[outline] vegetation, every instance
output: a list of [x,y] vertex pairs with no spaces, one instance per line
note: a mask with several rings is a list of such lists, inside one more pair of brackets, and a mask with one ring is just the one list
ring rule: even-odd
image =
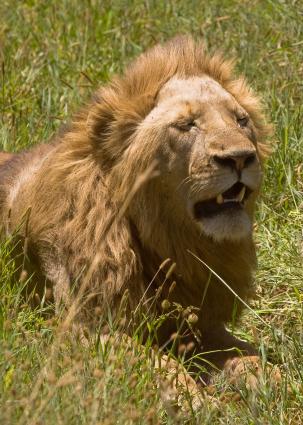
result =
[[[298,424],[303,422],[303,296],[302,288],[303,222],[303,138],[302,130],[303,110],[303,3],[299,0],[214,0],[210,1],[182,0],[161,2],[132,0],[125,1],[67,0],[45,2],[37,0],[2,0],[0,7],[0,121],[0,149],[16,151],[47,140],[89,94],[143,50],[156,42],[164,40],[178,33],[189,33],[203,38],[211,51],[221,48],[228,57],[238,57],[238,70],[246,75],[253,86],[263,97],[275,129],[274,152],[266,167],[263,195],[259,205],[256,229],[259,264],[256,280],[258,297],[252,304],[253,311],[247,311],[235,333],[256,343],[265,362],[268,357],[282,369],[282,384],[274,389],[266,379],[256,392],[244,388],[235,390],[219,378],[211,397],[206,397],[200,408],[178,408],[165,402],[165,394],[169,389],[159,382],[158,375],[147,355],[148,349],[140,347],[140,330],[135,334],[132,344],[111,339],[101,344],[93,336],[85,346],[75,338],[61,337],[56,319],[46,317],[47,309],[42,300],[40,309],[31,309],[20,296],[20,289],[28,277],[24,276],[18,286],[11,285],[14,263],[9,257],[10,245],[6,242],[1,245],[0,257],[0,424],[192,424]],[[109,322],[111,330],[118,326]]]

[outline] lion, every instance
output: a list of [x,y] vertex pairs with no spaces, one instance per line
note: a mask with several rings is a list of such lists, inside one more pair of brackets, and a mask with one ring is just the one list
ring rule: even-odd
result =
[[[209,55],[202,44],[185,35],[158,45],[139,56],[124,72],[96,91],[91,101],[74,116],[73,120],[47,143],[13,155],[1,153],[0,176],[0,212],[3,234],[17,237],[21,252],[26,247],[26,256],[40,286],[51,285],[57,308],[70,305],[85,279],[85,287],[80,294],[87,300],[74,319],[79,322],[95,323],[96,309],[116,311],[124,295],[128,292],[127,318],[155,294],[154,307],[156,311],[179,305],[189,312],[190,329],[182,343],[194,342],[196,352],[205,353],[206,362],[220,369],[236,369],[235,361],[241,357],[255,358],[257,351],[250,344],[235,337],[226,328],[227,323],[240,317],[243,307],[253,297],[256,256],[253,235],[254,211],[262,180],[264,158],[267,154],[270,128],[265,119],[260,101],[242,76],[236,78],[233,65],[219,54]],[[177,321],[169,318],[157,332],[157,342],[164,346],[177,331]]]

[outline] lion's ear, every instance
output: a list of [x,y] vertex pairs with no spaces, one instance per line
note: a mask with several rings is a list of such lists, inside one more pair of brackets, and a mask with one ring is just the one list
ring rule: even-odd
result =
[[105,93],[98,93],[94,100],[94,102],[91,106],[88,113],[86,124],[87,133],[91,143],[100,160],[108,165],[112,165],[119,153],[117,144],[114,139],[115,130],[117,125],[117,108],[115,102],[115,94],[108,96],[109,92]]
[[87,132],[92,142],[99,142],[109,137],[111,133],[114,120],[114,110],[112,106],[102,97],[98,96],[90,107],[87,118],[86,125]]
[[134,133],[141,122],[151,109],[154,103],[154,98],[148,95],[133,97],[123,95],[119,95],[112,89],[107,88],[96,99],[89,111],[86,124],[88,135],[94,147],[100,154],[99,156],[103,157],[113,162],[120,158],[123,152],[129,145],[131,141],[131,137]]
[[132,120],[119,110],[114,110],[111,106],[104,102],[100,103],[96,103],[89,112],[86,125],[90,141],[94,148],[100,160],[110,166],[114,164],[120,157],[129,144],[130,136],[135,129],[137,123]]

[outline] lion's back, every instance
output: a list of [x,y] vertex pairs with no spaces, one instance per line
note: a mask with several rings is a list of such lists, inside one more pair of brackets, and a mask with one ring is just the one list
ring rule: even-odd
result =
[[50,144],[43,144],[29,150],[14,154],[5,152],[0,152],[0,215],[2,224],[6,221],[6,217],[9,213],[10,209],[14,208],[14,204],[18,197],[18,193],[22,191],[24,186],[28,180],[32,178],[32,171],[54,146]]

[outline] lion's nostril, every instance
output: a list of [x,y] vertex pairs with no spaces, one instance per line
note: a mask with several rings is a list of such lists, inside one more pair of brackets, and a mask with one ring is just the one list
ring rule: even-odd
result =
[[235,164],[235,162],[233,158],[232,157],[228,157],[215,155],[214,158],[215,162],[216,162],[220,165],[229,167],[234,168]]
[[214,155],[213,160],[218,164],[222,166],[229,167],[233,169],[240,170],[246,167],[247,167],[255,161],[256,157],[255,153],[245,151],[243,152],[236,152],[232,154],[226,155]]
[[244,162],[244,166],[246,167],[253,163],[255,161],[256,157],[256,156],[253,152],[253,154],[248,155],[245,160]]

